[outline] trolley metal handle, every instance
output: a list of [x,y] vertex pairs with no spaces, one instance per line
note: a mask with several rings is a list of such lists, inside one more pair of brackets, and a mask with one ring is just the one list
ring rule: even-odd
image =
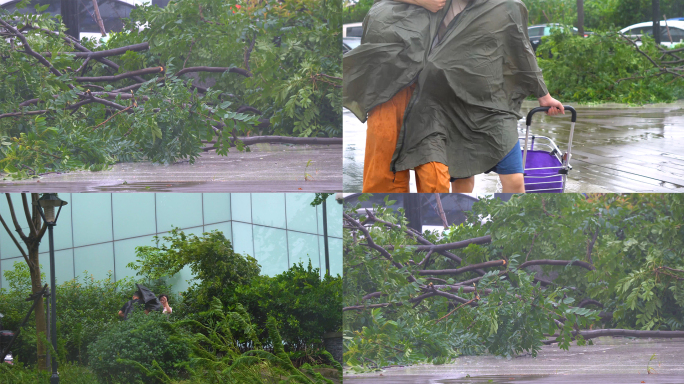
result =
[[[547,112],[551,107],[536,107],[531,110],[528,114],[526,118],[526,125],[525,140],[523,150],[523,169],[526,165],[527,150],[528,144],[529,130],[531,123],[532,117],[535,113],[540,112]],[[563,160],[563,165],[568,167],[571,155],[571,150],[573,137],[577,114],[575,109],[571,106],[565,104],[563,109],[571,111],[571,126],[568,143],[568,149],[565,157]]]
[[[536,113],[539,112],[546,112],[551,108],[549,107],[536,107],[531,110],[527,115],[526,120],[526,125],[529,126],[531,125],[532,116]],[[568,105],[564,105],[564,109],[567,110],[571,111],[572,116],[571,117],[571,122],[576,122],[576,115],[577,117],[576,111],[573,107]]]

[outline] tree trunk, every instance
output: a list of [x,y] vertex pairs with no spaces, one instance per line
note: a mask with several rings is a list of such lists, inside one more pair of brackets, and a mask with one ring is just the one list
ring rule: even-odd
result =
[[[44,304],[44,300],[38,300],[34,311],[36,324],[37,348],[37,365],[40,370],[46,370],[46,347],[43,341],[46,337],[46,321]],[[37,243],[36,244],[28,247],[28,256],[35,267],[29,267],[33,294],[40,292],[43,287],[41,280],[41,276],[39,257],[39,247]],[[51,287],[51,292],[54,292]]]
[[584,35],[584,0],[577,0],[577,11],[578,23],[577,27],[578,29],[578,34],[583,37]]

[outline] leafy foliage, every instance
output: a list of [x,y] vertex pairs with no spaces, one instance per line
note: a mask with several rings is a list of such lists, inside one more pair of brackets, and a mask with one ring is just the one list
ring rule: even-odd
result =
[[169,377],[177,377],[181,370],[177,365],[187,359],[189,351],[189,345],[181,338],[175,337],[168,332],[170,320],[167,316],[158,312],[151,312],[148,316],[141,311],[134,311],[127,320],[112,324],[104,330],[97,340],[89,346],[89,365],[100,381],[106,383],[122,381],[131,382],[137,382],[144,377],[139,371],[128,366],[128,361],[134,361],[146,368],[151,368],[154,361]]
[[[43,370],[31,369],[20,363],[15,363],[14,365],[4,364],[0,364],[0,375],[3,384],[38,384],[49,383],[51,372]],[[68,363],[59,365],[60,382],[71,384],[97,384],[98,381],[95,375],[85,367],[74,364]]]
[[231,242],[219,231],[205,233],[200,237],[192,234],[188,235],[176,228],[163,237],[163,242],[155,236],[156,246],[142,246],[136,248],[137,261],[128,264],[129,268],[136,270],[137,275],[156,280],[172,276],[188,266],[194,275],[195,279],[185,295],[186,301],[194,312],[206,310],[213,297],[221,297],[231,293],[236,287],[249,284],[251,280],[259,275],[260,267],[255,259],[248,255],[242,255],[234,252]]
[[[342,278],[327,275],[321,280],[319,268],[312,268],[310,261],[308,267],[296,263],[288,270],[272,277],[260,276],[252,280],[251,284],[237,287],[232,298],[226,298],[226,303],[233,307],[243,305],[252,316],[253,320],[261,329],[266,329],[268,317],[272,317],[279,323],[280,334],[285,341],[288,351],[302,351],[321,348],[321,338],[325,333],[339,331],[342,326],[342,317],[340,313],[342,305]],[[267,335],[260,335],[263,339]]]
[[[306,364],[298,369],[294,367],[288,355],[284,352],[282,339],[279,334],[275,319],[269,317],[267,324],[269,337],[273,351],[264,350],[257,336],[257,328],[250,322],[250,317],[241,305],[237,304],[235,312],[226,312],[220,300],[216,297],[212,300],[210,310],[199,315],[207,321],[201,322],[190,320],[175,323],[169,329],[172,337],[182,340],[192,347],[189,361],[182,364],[188,371],[192,382],[205,383],[279,383],[283,380],[295,382],[317,384],[332,384],[331,380],[325,378]],[[154,377],[165,383],[175,383],[157,363],[153,364],[153,368],[149,369],[135,360],[121,360],[137,367],[150,377]],[[243,337],[248,339],[252,347],[248,352],[241,352],[241,345],[244,341]],[[183,331],[188,326],[198,329],[198,333],[190,334]],[[341,376],[341,367],[337,364],[338,372]],[[330,360],[334,361],[329,355]]]
[[[487,352],[509,358],[527,352],[535,356],[547,334],[554,334],[561,348],[569,348],[573,330],[597,327],[651,330],[682,330],[684,274],[684,197],[673,194],[591,195],[568,194],[555,196],[525,195],[514,196],[507,203],[496,199],[483,199],[474,204],[464,224],[453,226],[443,233],[425,232],[423,237],[435,244],[444,244],[487,235],[492,235],[492,242],[451,251],[464,261],[461,265],[449,259],[434,255],[428,269],[451,269],[493,260],[507,260],[504,276],[497,269],[487,272],[472,291],[472,285],[462,286],[451,293],[468,300],[478,299],[476,307],[454,305],[443,297],[432,297],[413,304],[410,300],[422,293],[419,288],[430,282],[416,270],[425,268],[408,262],[416,255],[408,248],[399,246],[416,244],[412,237],[406,235],[406,220],[401,209],[396,213],[384,207],[375,207],[375,216],[389,222],[399,224],[402,228],[389,228],[377,222],[368,229],[376,244],[393,245],[392,260],[405,264],[400,270],[363,244],[363,239],[345,229],[344,286],[344,306],[389,303],[374,309],[344,311],[345,363],[357,370],[373,369],[389,365],[423,362],[442,363],[457,355]],[[586,261],[594,265],[595,271],[570,265],[563,267],[542,265],[522,270],[517,267],[525,261],[542,259]],[[473,272],[467,272],[438,284],[452,284],[479,276]],[[585,308],[580,303],[587,298],[597,301],[604,307]],[[361,222],[366,217],[354,207],[347,207],[347,213],[358,214]],[[377,291],[384,295],[365,300],[361,297]],[[599,321],[599,309],[612,315]],[[542,284],[534,278],[552,279],[551,284]],[[408,282],[409,273],[416,277],[416,282]],[[587,342],[578,336],[578,345]]]
[[[189,235],[175,229],[155,246],[137,247],[137,261],[128,265],[140,276],[153,281],[171,276],[188,266],[195,277],[187,291],[183,294],[183,301],[173,312],[199,320],[196,314],[210,310],[212,301],[217,297],[236,312],[238,307],[244,307],[250,315],[252,320],[260,330],[259,337],[267,340],[266,324],[269,316],[273,316],[278,322],[289,351],[320,349],[320,341],[323,333],[338,331],[341,327],[341,277],[326,276],[322,279],[318,268],[295,263],[289,270],[272,277],[259,275],[260,267],[252,256],[235,253],[230,242],[218,230],[201,236]],[[248,338],[240,342],[251,348]]]
[[[65,53],[46,56],[54,72],[25,52],[18,38],[0,39],[3,59],[0,63],[0,113],[24,112],[18,116],[0,118],[0,169],[13,178],[26,178],[47,172],[80,169],[101,170],[116,162],[148,160],[166,164],[181,160],[193,162],[201,153],[203,143],[217,137],[217,153],[225,156],[232,144],[243,150],[242,141],[232,142],[233,136],[256,134],[333,137],[341,135],[340,53],[340,2],[321,0],[298,0],[225,3],[208,0],[171,2],[167,7],[140,6],[132,11],[123,32],[111,34],[106,43],[95,47],[95,42],[83,41],[85,47],[97,52],[145,42],[149,43],[150,50],[108,57],[119,67],[118,72],[94,59],[77,72],[81,62]],[[45,14],[0,13],[2,20],[27,28],[24,34],[34,52],[74,52],[74,48],[57,34],[45,31],[64,31],[64,26]],[[102,86],[75,80],[78,76],[97,77],[156,67],[160,70],[141,76],[146,81],[134,93],[125,87],[136,83],[130,78],[106,81]],[[238,69],[217,74],[179,77],[175,75],[184,68],[201,66]],[[91,102],[76,108],[79,103],[88,102],[92,94],[111,103]],[[37,98],[37,103],[18,104]],[[199,89],[193,83],[204,84]]]
[[[636,50],[633,45],[614,32],[597,33],[585,38],[555,29],[550,37],[544,38],[537,50],[539,66],[543,69],[544,77],[550,93],[560,100],[583,102],[614,102],[634,104],[640,104],[660,102],[671,102],[684,97],[684,78],[678,78],[668,74],[663,75],[650,61]],[[640,49],[656,60],[661,56],[653,40],[646,37]]]
[[[91,276],[84,273],[81,277],[60,284],[57,288],[57,305],[58,353],[61,360],[83,364],[88,362],[87,353],[88,345],[96,339],[111,324],[120,321],[116,315],[123,304],[130,299],[134,285],[132,279],[122,279],[113,283],[111,276],[103,280],[94,280]],[[31,291],[30,277],[27,264],[22,261],[14,263],[14,270],[2,270],[9,289],[3,288],[0,292],[0,306],[4,315],[2,326],[6,329],[16,330],[33,302],[24,301]],[[34,317],[32,315],[12,348],[15,361],[33,365],[36,361],[36,337]],[[169,289],[163,285],[149,285],[155,292],[164,292]]]

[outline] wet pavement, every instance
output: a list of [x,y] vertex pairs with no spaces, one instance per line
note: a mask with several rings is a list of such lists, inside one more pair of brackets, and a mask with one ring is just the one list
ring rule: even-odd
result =
[[[576,106],[578,116],[573,139],[571,164],[574,168],[570,172],[566,192],[684,192],[684,99],[672,104],[657,104],[638,107],[630,107],[619,104],[604,104],[596,106]],[[361,192],[365,142],[366,125],[361,123],[346,109],[343,117],[344,131],[344,158],[343,167],[345,192]],[[535,113],[531,128],[531,134],[550,137],[562,151],[566,151],[570,128],[570,113],[564,116],[551,117]],[[497,191],[497,175],[476,175],[475,193],[489,193]],[[529,110],[539,104],[531,101],[524,101],[521,112],[526,115]],[[522,119],[518,125],[520,135],[524,135],[525,123]],[[415,183],[411,187],[415,192]]]
[[218,156],[215,151],[206,152],[191,165],[188,161],[167,165],[154,164],[147,162],[114,164],[111,169],[99,172],[81,171],[58,174],[47,174],[38,179],[16,181],[0,181],[0,192],[19,192],[29,190],[33,192],[232,192],[342,192],[342,145],[299,145],[277,144],[256,144],[250,146],[252,152],[239,152],[233,148],[226,156]]
[[684,384],[684,341],[675,339],[643,339],[602,337],[594,340],[594,345],[579,347],[573,344],[568,351],[560,350],[557,345],[545,346],[535,359],[528,355],[508,360],[491,356],[467,356],[456,359],[454,363],[440,366],[428,365],[389,368],[380,373],[375,373],[356,375],[345,373],[344,382],[348,384],[415,384],[498,383],[552,383],[556,384],[583,383],[595,383],[610,384],[615,383]]

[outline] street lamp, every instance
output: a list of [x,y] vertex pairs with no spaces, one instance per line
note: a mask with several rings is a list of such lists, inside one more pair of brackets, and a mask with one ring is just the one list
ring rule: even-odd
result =
[[[38,200],[38,211],[48,227],[51,281],[51,322],[50,327],[51,341],[55,353],[52,354],[52,375],[50,380],[50,384],[59,384],[59,376],[57,372],[57,363],[56,356],[57,342],[56,319],[56,294],[55,271],[55,264],[53,230],[62,207],[68,203],[58,198],[56,193],[45,193]],[[59,208],[55,216],[55,207]]]

